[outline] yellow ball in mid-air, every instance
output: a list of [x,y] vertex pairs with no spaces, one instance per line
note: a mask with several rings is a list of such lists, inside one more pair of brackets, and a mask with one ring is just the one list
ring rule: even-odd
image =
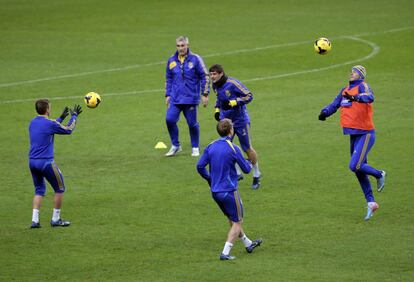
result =
[[327,54],[332,48],[332,45],[330,41],[326,38],[318,38],[314,43],[314,48],[317,53],[321,55]]
[[90,92],[86,94],[84,98],[85,104],[90,108],[95,108],[100,104],[102,100],[99,94],[98,94],[94,92]]

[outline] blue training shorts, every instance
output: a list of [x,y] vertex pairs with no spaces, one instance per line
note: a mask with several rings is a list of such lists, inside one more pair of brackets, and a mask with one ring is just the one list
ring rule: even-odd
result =
[[242,220],[243,218],[243,205],[239,194],[237,190],[236,191],[226,192],[216,192],[212,193],[212,196],[215,201],[218,205],[224,214],[226,216],[233,222],[238,222]]
[[29,165],[32,176],[35,189],[35,195],[44,196],[46,192],[45,178],[50,184],[56,193],[65,193],[65,188],[63,176],[60,170],[53,160],[47,159],[29,159]]
[[234,127],[235,136],[236,135],[237,135],[242,149],[245,153],[251,147],[250,140],[250,134],[249,136],[250,130],[250,124],[247,124],[241,127]]

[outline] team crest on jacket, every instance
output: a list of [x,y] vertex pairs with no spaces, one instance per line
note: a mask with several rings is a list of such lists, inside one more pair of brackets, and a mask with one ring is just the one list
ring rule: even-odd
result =
[[188,64],[188,68],[191,69],[194,67],[193,62],[190,61]]
[[169,66],[170,71],[172,69],[177,65],[176,61],[172,61],[169,65]]
[[229,97],[231,96],[231,94],[229,90],[226,90],[225,93],[226,96]]

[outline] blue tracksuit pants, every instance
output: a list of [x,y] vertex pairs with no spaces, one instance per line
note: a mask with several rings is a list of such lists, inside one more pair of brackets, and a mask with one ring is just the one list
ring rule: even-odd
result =
[[372,133],[354,135],[350,135],[350,147],[351,159],[349,165],[351,171],[355,172],[367,202],[374,202],[375,200],[372,191],[371,185],[369,180],[368,175],[374,176],[376,178],[381,178],[381,171],[374,168],[367,164],[367,157],[368,153],[374,144],[375,142],[375,132]]
[[172,144],[175,146],[180,146],[179,137],[179,130],[177,124],[179,120],[181,112],[183,112],[185,118],[186,118],[189,129],[192,147],[199,147],[199,139],[200,135],[199,124],[197,120],[197,115],[198,105],[184,105],[170,104],[167,110],[166,117],[166,122]]

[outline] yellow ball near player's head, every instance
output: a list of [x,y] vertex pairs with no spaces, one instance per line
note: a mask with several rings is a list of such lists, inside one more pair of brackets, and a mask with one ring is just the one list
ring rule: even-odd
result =
[[90,92],[86,94],[84,98],[85,104],[90,108],[95,108],[100,104],[102,100],[99,94],[98,94],[94,92]]
[[331,42],[326,38],[318,38],[314,43],[314,48],[317,53],[323,55],[328,53],[332,48]]

